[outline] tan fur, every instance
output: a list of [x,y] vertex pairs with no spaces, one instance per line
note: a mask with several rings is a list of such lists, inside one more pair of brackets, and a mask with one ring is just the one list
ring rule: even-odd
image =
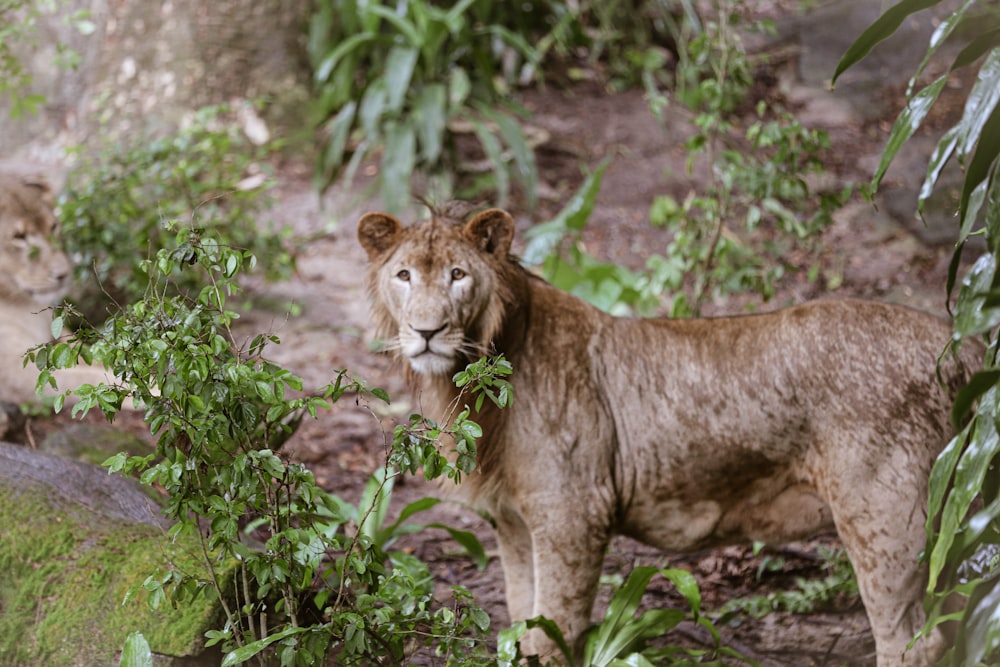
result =
[[[612,534],[624,534],[666,550],[689,550],[749,540],[779,542],[804,538],[828,526],[836,527],[855,568],[876,643],[879,667],[902,664],[905,648],[924,620],[921,603],[925,574],[918,561],[923,546],[927,482],[933,459],[953,435],[949,421],[950,398],[982,355],[974,345],[943,365],[944,389],[936,382],[936,359],[950,337],[950,326],[938,318],[898,306],[850,300],[819,301],[764,315],[688,320],[614,318],[528,274],[509,253],[514,226],[509,214],[493,208],[465,223],[440,215],[406,228],[388,214],[369,213],[359,221],[358,236],[370,259],[370,285],[377,332],[409,364],[421,407],[432,417],[444,418],[456,395],[451,374],[485,351],[503,352],[512,363],[515,406],[502,412],[487,406],[477,418],[484,426],[478,469],[462,486],[469,498],[494,516],[512,620],[545,615],[577,643],[589,622],[605,549]],[[905,665],[930,665],[944,649],[945,639],[935,632],[905,655]],[[543,635],[528,635],[528,648],[551,656],[555,648]]]
[[[35,388],[37,372],[33,365],[23,366],[23,355],[30,348],[51,340],[51,313],[49,308],[64,295],[71,265],[67,256],[52,243],[57,233],[57,222],[53,212],[53,193],[44,180],[0,173],[0,401],[25,402],[37,399]],[[96,369],[82,367],[60,371],[56,376],[61,389],[71,388],[82,383],[96,383],[105,379],[104,373]]]

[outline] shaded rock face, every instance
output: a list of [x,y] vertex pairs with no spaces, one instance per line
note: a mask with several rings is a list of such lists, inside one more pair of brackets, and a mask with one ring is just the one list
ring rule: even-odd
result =
[[50,454],[41,453],[25,447],[0,442],[0,488],[15,494],[22,494],[39,491],[46,493],[52,512],[69,512],[85,522],[107,519],[167,528],[167,524],[160,513],[160,508],[132,481],[117,475],[110,475],[104,468]]
[[[204,630],[216,626],[221,613],[217,603],[198,598],[176,608],[166,604],[151,610],[140,587],[147,578],[166,566],[207,578],[196,536],[167,537],[167,525],[157,504],[132,480],[110,474],[101,467],[0,442],[0,611],[0,664],[13,666],[118,665],[117,655],[130,631],[142,632],[154,652],[163,656],[156,664],[172,666],[220,664],[218,652],[207,656],[203,648]],[[223,581],[231,580],[231,567],[225,564],[214,568]]]
[[[32,44],[25,42],[17,49],[34,79],[33,91],[48,98],[40,115],[15,121],[9,117],[7,100],[0,100],[0,156],[28,159],[44,163],[59,162],[64,146],[93,141],[97,134],[114,136],[142,129],[172,127],[189,111],[208,104],[272,96],[281,110],[297,107],[289,98],[302,101],[310,79],[305,54],[308,17],[313,8],[309,0],[263,3],[246,0],[228,0],[206,3],[195,0],[154,1],[146,0],[70,0],[59,4],[57,16],[43,16]],[[88,10],[96,29],[91,35],[81,35],[62,19],[77,10]],[[75,50],[81,61],[76,70],[58,67],[58,43]]]

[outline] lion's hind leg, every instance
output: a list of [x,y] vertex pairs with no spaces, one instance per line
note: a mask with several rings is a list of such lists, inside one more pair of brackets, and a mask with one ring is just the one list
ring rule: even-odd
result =
[[919,560],[925,543],[924,525],[927,494],[927,475],[920,465],[902,469],[886,464],[862,476],[855,473],[860,466],[847,466],[851,472],[841,474],[824,484],[837,531],[855,570],[860,594],[868,616],[876,645],[878,667],[923,667],[933,665],[947,647],[946,639],[938,628],[908,650],[908,645],[923,626],[925,619],[922,602],[926,585],[926,569]]

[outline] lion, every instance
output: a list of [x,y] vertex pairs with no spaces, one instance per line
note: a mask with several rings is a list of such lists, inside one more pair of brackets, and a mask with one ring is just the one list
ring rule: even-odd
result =
[[[424,414],[445,419],[460,395],[452,375],[483,353],[503,353],[512,364],[515,404],[502,412],[487,403],[476,419],[483,427],[476,471],[461,483],[463,495],[494,518],[510,616],[515,621],[542,615],[556,622],[578,651],[591,617],[605,550],[613,534],[622,534],[667,551],[688,551],[745,541],[789,542],[834,526],[853,565],[875,642],[879,666],[929,665],[946,650],[946,638],[937,629],[906,650],[925,619],[921,602],[927,574],[921,564],[930,468],[953,434],[950,418],[951,399],[981,360],[982,348],[970,343],[942,361],[938,382],[938,358],[952,334],[949,324],[934,316],[900,306],[857,300],[821,300],[769,313],[704,319],[615,318],[556,288],[522,267],[511,253],[515,222],[503,209],[484,210],[467,221],[443,207],[426,220],[406,227],[388,213],[366,213],[358,223],[358,238],[369,258],[369,284],[376,334],[406,362]],[[525,650],[556,657],[556,645],[535,629],[525,636]]]
[[[23,403],[37,400],[35,388],[38,374],[33,365],[24,366],[24,354],[28,349],[52,340],[50,308],[65,295],[72,266],[68,256],[53,243],[58,234],[58,223],[53,211],[54,193],[44,178],[0,173],[0,319],[0,401]],[[57,371],[56,377],[60,387],[107,381],[107,376],[102,369],[83,366]]]

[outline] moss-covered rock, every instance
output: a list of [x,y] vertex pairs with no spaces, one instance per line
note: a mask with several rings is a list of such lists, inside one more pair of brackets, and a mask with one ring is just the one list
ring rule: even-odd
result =
[[0,666],[83,665],[89,667],[118,664],[116,656],[129,632],[141,631],[155,653],[173,656],[191,656],[202,652],[204,631],[219,622],[218,603],[202,597],[173,609],[167,602],[154,611],[146,602],[146,594],[132,595],[151,573],[173,567],[207,579],[199,544],[194,540],[168,538],[157,507],[135,484],[97,467],[0,442]]

